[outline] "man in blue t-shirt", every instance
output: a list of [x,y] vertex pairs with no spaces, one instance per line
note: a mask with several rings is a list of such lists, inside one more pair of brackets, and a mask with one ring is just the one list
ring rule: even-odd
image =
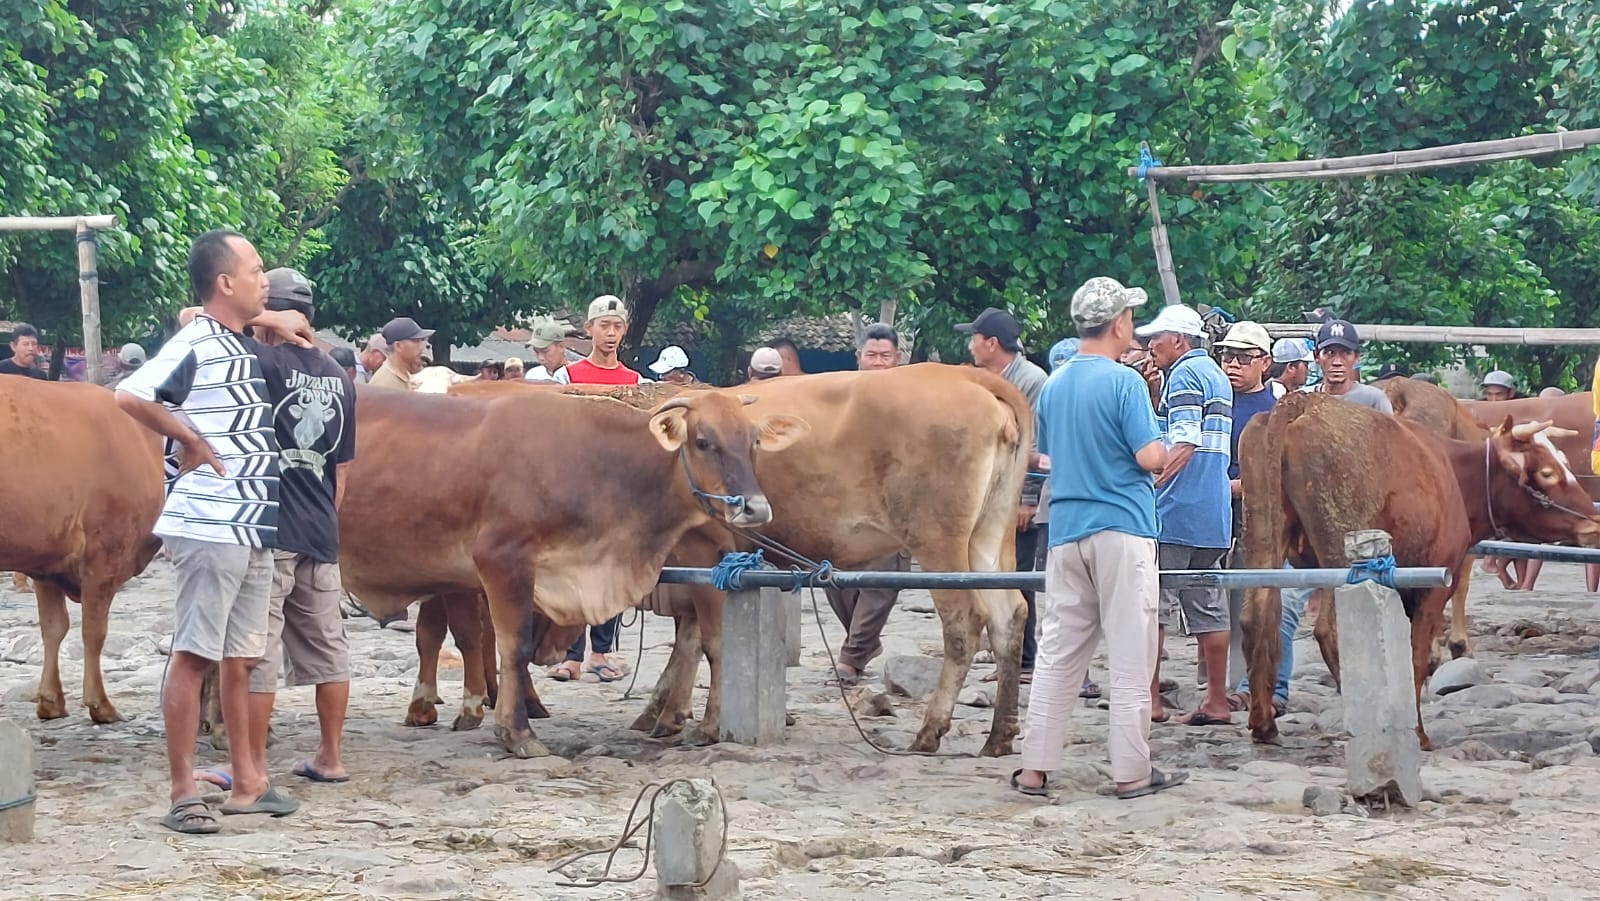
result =
[[1049,545],[1045,593],[1039,609],[1040,635],[1022,748],[1023,766],[1011,775],[1011,786],[1026,795],[1047,795],[1047,773],[1059,764],[1069,715],[1101,633],[1106,637],[1111,684],[1108,750],[1118,798],[1148,795],[1185,781],[1186,773],[1166,774],[1150,766],[1151,681],[1155,670],[1159,582],[1156,558],[1155,490],[1151,474],[1162,471],[1168,457],[1138,373],[1116,362],[1133,338],[1132,309],[1146,302],[1144,290],[1126,288],[1111,278],[1095,277],[1074,292],[1070,309],[1081,340],[1079,351],[1047,379],[1036,405],[1038,453],[1069,464],[1053,472],[1049,497]]
[[[1218,568],[1231,545],[1232,527],[1229,482],[1232,434],[1232,388],[1216,363],[1201,346],[1204,329],[1199,313],[1182,305],[1167,305],[1151,323],[1136,330],[1136,335],[1149,341],[1149,354],[1156,367],[1166,372],[1155,411],[1172,458],[1156,483],[1160,529],[1158,557],[1161,570],[1206,570]],[[1203,701],[1185,722],[1192,727],[1230,723],[1226,678],[1230,623],[1221,588],[1185,588],[1162,591],[1162,639],[1176,612],[1187,634],[1195,637],[1203,666],[1210,675]],[[1154,683],[1155,716],[1159,722],[1167,717]]]

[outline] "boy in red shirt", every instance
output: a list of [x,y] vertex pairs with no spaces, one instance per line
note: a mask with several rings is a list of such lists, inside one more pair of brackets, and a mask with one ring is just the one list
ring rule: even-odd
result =
[[[612,295],[603,295],[590,302],[585,325],[592,342],[592,351],[586,359],[566,365],[555,373],[555,381],[564,384],[638,385],[642,380],[639,373],[621,364],[616,356],[628,324],[628,312],[622,300]],[[590,646],[585,663],[585,638],[581,634],[569,649],[566,660],[548,670],[547,674],[558,682],[579,679],[583,674],[592,674],[602,682],[616,681],[624,674],[606,656],[614,649],[620,614],[604,623],[588,627]]]

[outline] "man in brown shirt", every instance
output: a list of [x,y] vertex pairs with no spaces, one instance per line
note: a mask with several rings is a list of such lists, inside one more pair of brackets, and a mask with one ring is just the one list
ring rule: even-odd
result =
[[389,355],[382,366],[372,374],[369,384],[373,386],[411,390],[410,377],[423,369],[423,356],[429,339],[435,330],[423,329],[410,317],[400,317],[392,320],[383,327],[381,335],[389,348]]

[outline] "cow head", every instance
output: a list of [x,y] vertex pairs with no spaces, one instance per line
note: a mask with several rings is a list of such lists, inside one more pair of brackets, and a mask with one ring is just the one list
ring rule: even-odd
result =
[[1552,438],[1572,436],[1569,430],[1552,428],[1549,421],[1516,425],[1508,415],[1503,423],[1494,429],[1489,440],[1501,474],[1486,486],[1493,514],[1499,526],[1519,536],[1539,541],[1576,541],[1584,547],[1600,547],[1600,521],[1594,514],[1594,502],[1575,477],[1564,454],[1553,443]]
[[697,391],[675,397],[657,407],[650,421],[651,432],[664,448],[677,453],[690,486],[701,506],[714,515],[719,507],[725,520],[733,526],[761,526],[772,520],[772,510],[754,474],[753,455],[758,448],[767,451],[783,450],[810,432],[804,419],[774,414],[753,422],[743,408],[755,399],[709,391]]

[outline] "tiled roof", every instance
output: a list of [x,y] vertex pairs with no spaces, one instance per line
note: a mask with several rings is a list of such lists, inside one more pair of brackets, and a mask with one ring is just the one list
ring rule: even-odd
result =
[[788,337],[804,350],[851,352],[855,350],[854,328],[850,314],[844,313],[823,317],[793,317],[780,321],[757,332],[756,343],[764,343],[780,337]]

